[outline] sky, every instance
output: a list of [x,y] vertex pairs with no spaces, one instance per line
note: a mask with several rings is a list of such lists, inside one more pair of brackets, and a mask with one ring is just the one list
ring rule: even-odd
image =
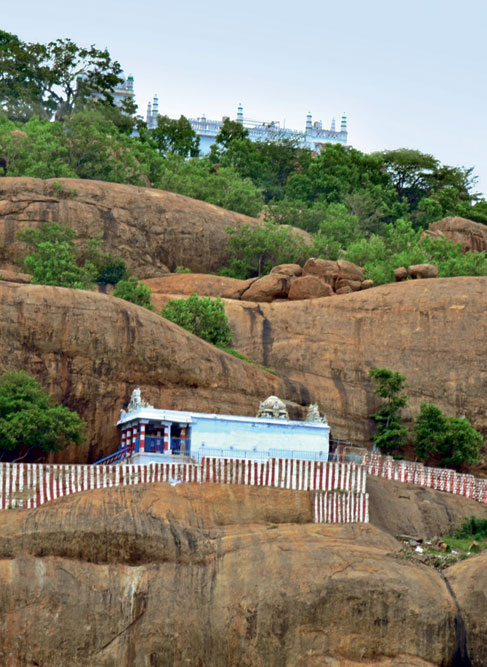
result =
[[480,1],[410,0],[406,3],[381,0],[332,2],[309,0],[305,2],[222,2],[147,0],[141,3],[105,0],[85,0],[81,3],[51,0],[47,4],[32,0],[15,3],[4,0],[1,27],[28,42],[46,42],[67,36],[81,46],[107,47],[112,57],[120,62],[126,74],[133,74],[139,113],[145,116],[147,103],[157,92],[160,112],[173,117],[235,117],[238,103],[242,103],[245,117],[257,120],[277,120],[294,129],[303,129],[308,111],[327,128],[345,112],[348,118],[349,144],[365,152],[406,147],[432,154],[446,165],[472,167],[478,178],[476,190],[487,194],[487,67],[484,44],[487,25],[487,3]]

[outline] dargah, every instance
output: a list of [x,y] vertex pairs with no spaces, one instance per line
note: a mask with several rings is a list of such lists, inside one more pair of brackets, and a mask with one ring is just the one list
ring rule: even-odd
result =
[[118,424],[121,435],[119,451],[98,462],[145,464],[170,460],[175,458],[200,461],[204,457],[243,458],[258,460],[280,458],[327,461],[329,448],[329,427],[324,416],[320,416],[318,405],[310,404],[305,421],[290,420],[285,403],[276,396],[271,396],[260,403],[256,417],[214,414],[154,408],[142,399],[140,389],[134,389],[127,410],[122,410]]

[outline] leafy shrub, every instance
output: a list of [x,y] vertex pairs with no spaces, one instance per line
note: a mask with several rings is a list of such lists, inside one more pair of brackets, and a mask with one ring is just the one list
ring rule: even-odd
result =
[[128,279],[122,280],[117,284],[112,296],[114,296],[129,301],[137,305],[142,306],[150,310],[154,310],[151,301],[152,290],[141,281],[139,282],[136,277],[130,276]]
[[371,368],[368,376],[375,381],[376,387],[373,392],[383,400],[376,413],[371,416],[377,424],[377,432],[372,435],[373,442],[384,452],[390,452],[399,448],[405,444],[408,433],[407,429],[400,423],[400,410],[408,405],[408,396],[400,393],[403,391],[406,378],[399,373],[383,368]]
[[463,538],[476,539],[484,537],[487,537],[487,519],[472,516],[468,519],[465,519],[460,529],[456,530],[453,534],[454,537],[459,539]]
[[106,253],[98,266],[97,265],[98,272],[95,279],[98,282],[106,283],[115,285],[127,277],[126,265],[122,258],[116,258]]
[[435,456],[439,458],[442,465],[449,466],[457,466],[463,463],[474,464],[478,462],[480,449],[483,443],[482,436],[473,428],[468,420],[464,418],[446,417],[436,405],[429,403],[423,403],[420,408],[420,412],[415,421],[414,429],[415,433],[415,450],[419,459],[426,460],[430,457]]
[[82,289],[91,289],[96,275],[96,269],[93,263],[89,261],[82,261],[81,254],[74,242],[77,237],[76,233],[72,230],[55,223],[47,222],[37,229],[28,229],[20,231],[17,235],[18,239],[27,243],[33,248],[33,252],[25,257],[24,264],[28,272],[32,274],[32,280],[33,284],[51,285]]
[[62,405],[56,404],[38,382],[24,371],[6,373],[0,377],[0,449],[18,453],[23,448],[29,449],[37,447],[45,451],[64,449],[67,444],[72,443],[79,445],[84,439],[83,435],[84,423],[75,412]]
[[200,297],[195,293],[186,299],[176,299],[168,301],[161,311],[162,316],[210,343],[221,346],[229,346],[232,342],[232,336],[225,311],[224,304],[220,298]]

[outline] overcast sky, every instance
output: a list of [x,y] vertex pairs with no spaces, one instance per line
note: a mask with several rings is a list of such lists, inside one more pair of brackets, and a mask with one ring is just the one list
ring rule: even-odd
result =
[[445,164],[473,167],[479,179],[477,189],[487,194],[486,64],[485,49],[487,22],[487,4],[478,0],[466,0],[462,3],[445,0],[409,0],[406,4],[383,0],[330,2],[275,3],[251,0],[244,2],[173,2],[149,0],[138,3],[86,0],[80,2],[24,0],[18,3],[0,0],[3,7],[1,27],[27,41],[45,42],[67,36],[80,45],[107,47],[112,57],[120,62],[127,74],[133,74],[139,112],[145,115],[147,102],[158,92],[160,112],[173,116],[235,117],[238,103],[243,103],[245,116],[257,120],[278,120],[295,129],[303,129],[308,110],[328,128],[333,116],[348,115],[349,143],[366,152],[404,146],[431,153]]

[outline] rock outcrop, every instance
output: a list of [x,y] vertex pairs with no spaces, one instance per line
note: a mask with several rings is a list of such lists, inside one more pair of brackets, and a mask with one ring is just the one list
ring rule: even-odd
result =
[[[211,273],[227,263],[227,228],[237,229],[243,225],[258,225],[258,220],[197,200],[160,190],[105,182],[73,179],[0,178],[0,268],[22,261],[27,246],[16,241],[16,233],[22,229],[36,226],[46,221],[54,221],[74,229],[81,239],[101,237],[104,250],[124,259],[129,270],[140,278],[156,277],[182,265],[198,272]],[[301,230],[297,230],[296,234],[310,236]]]
[[[308,493],[256,488],[158,484],[145,487],[114,488],[70,496],[33,510],[1,512],[0,613],[2,628],[0,662],[7,667],[21,664],[136,667],[146,665],[248,665],[263,667],[379,664],[412,666],[452,665],[463,647],[455,629],[460,613],[447,586],[435,570],[399,558],[397,541],[370,525],[327,526],[309,523],[311,499]],[[472,628],[467,624],[467,637],[477,638],[473,655],[485,665],[486,653],[479,632],[485,628],[485,615],[474,617],[483,601],[466,599],[462,608],[464,618],[473,617]],[[465,579],[473,591],[475,583],[468,563],[455,573],[459,589]]]
[[432,238],[445,238],[456,244],[461,244],[463,251],[474,251],[478,252],[487,251],[487,226],[461,217],[447,217],[430,224],[428,230],[425,231],[423,235]]
[[0,282],[0,372],[23,369],[33,375],[58,399],[77,411],[88,424],[89,441],[80,449],[73,448],[57,455],[57,460],[82,462],[95,460],[114,451],[118,444],[118,434],[115,426],[121,408],[126,405],[133,389],[140,385],[144,397],[155,406],[218,413],[255,415],[261,399],[272,394],[291,400],[290,412],[297,416],[301,414],[302,398],[307,400],[308,392],[298,384],[290,384],[269,373],[225,353],[148,310],[114,297],[80,290]]
[[406,417],[417,415],[421,402],[427,400],[435,403],[450,416],[466,416],[483,434],[487,431],[484,353],[487,336],[487,277],[461,277],[401,282],[337,297],[272,304],[253,304],[228,300],[226,307],[234,337],[235,348],[255,361],[271,367],[290,381],[304,384],[327,416],[334,437],[358,443],[368,440],[371,424],[369,417],[378,406],[368,374],[371,367],[387,367],[406,375],[411,401]]

